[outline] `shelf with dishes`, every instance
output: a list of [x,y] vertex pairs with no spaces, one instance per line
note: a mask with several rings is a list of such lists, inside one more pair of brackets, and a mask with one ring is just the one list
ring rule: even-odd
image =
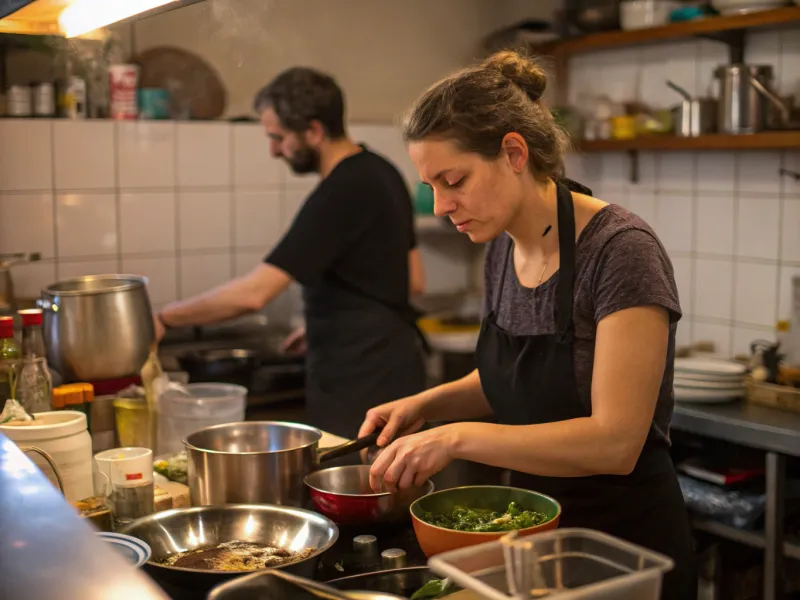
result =
[[767,131],[759,133],[738,135],[710,134],[693,137],[681,137],[670,135],[660,135],[644,136],[628,139],[588,140],[577,140],[574,144],[575,149],[582,153],[657,151],[769,150],[800,148],[800,131]]
[[800,6],[788,6],[766,10],[759,10],[742,14],[734,14],[704,17],[691,20],[635,29],[606,31],[555,41],[550,43],[532,46],[531,50],[536,54],[565,56],[585,53],[599,50],[672,41],[693,37],[705,37],[732,41],[731,34],[757,28],[778,28],[786,26],[800,26]]

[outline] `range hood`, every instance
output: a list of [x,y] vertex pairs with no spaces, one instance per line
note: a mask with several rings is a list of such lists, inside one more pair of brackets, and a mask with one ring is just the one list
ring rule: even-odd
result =
[[0,33],[43,35],[70,37],[89,35],[108,25],[143,18],[199,2],[204,0],[0,0]]

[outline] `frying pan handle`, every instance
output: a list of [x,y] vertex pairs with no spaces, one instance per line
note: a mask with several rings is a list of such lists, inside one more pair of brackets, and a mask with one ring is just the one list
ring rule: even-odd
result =
[[364,437],[349,441],[322,453],[319,457],[320,462],[334,459],[354,453],[376,444],[380,433],[380,429]]

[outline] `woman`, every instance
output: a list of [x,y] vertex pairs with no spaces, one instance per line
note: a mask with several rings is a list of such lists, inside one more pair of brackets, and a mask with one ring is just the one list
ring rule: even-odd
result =
[[[475,243],[490,242],[485,263],[485,313],[477,349],[478,369],[462,379],[370,410],[360,431],[361,437],[383,426],[378,444],[384,448],[371,469],[371,485],[403,488],[420,483],[458,458],[512,470],[512,485],[539,491],[559,499],[563,509],[562,525],[598,529],[670,556],[676,565],[665,579],[663,598],[687,600],[696,596],[692,541],[685,507],[668,451],[676,325],[681,315],[671,262],[653,231],[644,221],[624,209],[592,197],[590,190],[561,178],[567,140],[540,99],[547,76],[537,64],[512,52],[494,55],[481,65],[455,74],[432,86],[414,105],[404,125],[410,155],[422,179],[433,187],[436,215],[449,217]],[[498,423],[456,423],[421,431],[425,422],[490,418]]]

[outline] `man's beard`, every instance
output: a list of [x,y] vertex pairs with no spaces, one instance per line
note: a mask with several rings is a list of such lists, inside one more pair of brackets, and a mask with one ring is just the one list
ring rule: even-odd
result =
[[319,172],[320,162],[320,152],[309,146],[303,146],[295,151],[291,157],[286,157],[286,160],[293,172],[298,175]]

